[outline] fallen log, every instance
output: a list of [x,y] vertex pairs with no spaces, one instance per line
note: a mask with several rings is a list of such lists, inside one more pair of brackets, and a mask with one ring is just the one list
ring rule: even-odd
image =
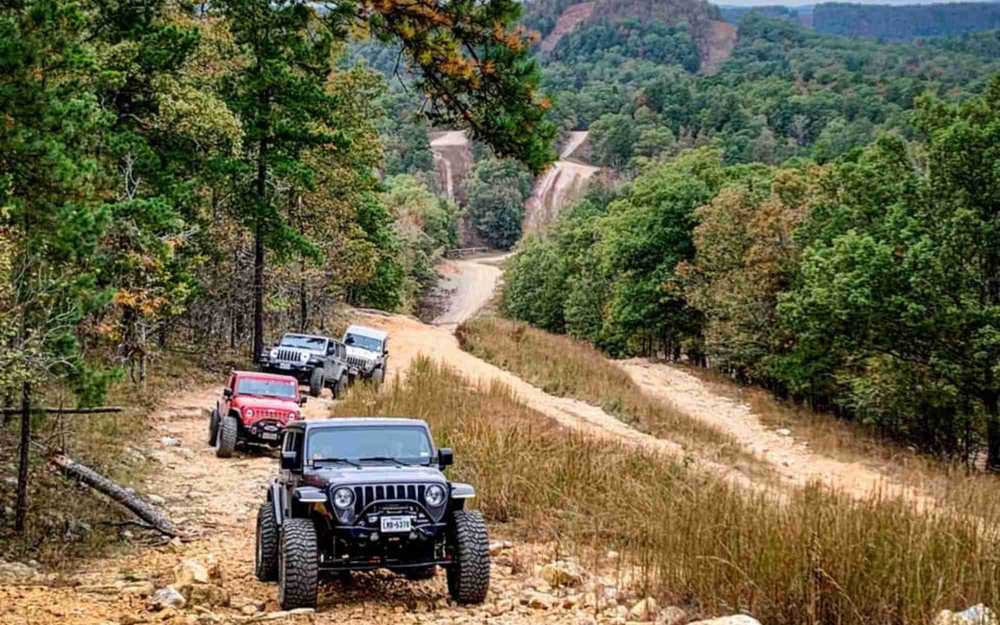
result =
[[[96,407],[92,408],[78,408],[74,409],[54,408],[33,408],[31,412],[41,412],[50,414],[65,415],[99,414],[112,413],[119,413],[125,410],[121,407]],[[22,408],[1,408],[0,414],[5,415],[16,415],[21,413]]]
[[57,454],[49,457],[49,462],[68,477],[78,480],[122,505],[148,524],[152,528],[167,536],[173,537],[177,536],[177,531],[170,519],[159,510],[134,493],[121,486],[108,478],[62,454]]

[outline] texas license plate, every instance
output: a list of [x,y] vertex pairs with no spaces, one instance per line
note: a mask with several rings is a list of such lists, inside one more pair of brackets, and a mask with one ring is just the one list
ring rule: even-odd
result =
[[381,531],[385,533],[388,532],[409,532],[412,528],[412,518],[407,516],[385,516],[381,518]]
[[261,438],[264,440],[277,440],[278,438],[278,433],[272,432],[265,432],[261,434]]

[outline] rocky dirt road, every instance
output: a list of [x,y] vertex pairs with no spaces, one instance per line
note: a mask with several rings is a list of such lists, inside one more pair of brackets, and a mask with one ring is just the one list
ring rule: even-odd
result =
[[[275,585],[257,583],[252,573],[255,514],[265,486],[276,470],[276,458],[270,453],[245,453],[228,460],[217,459],[206,443],[206,414],[222,387],[195,389],[171,398],[150,419],[150,434],[143,448],[132,450],[156,466],[144,488],[185,531],[185,540],[150,547],[133,543],[115,557],[81,564],[79,571],[63,579],[40,575],[0,581],[0,622],[4,625],[171,623],[181,625],[289,620],[318,623],[433,624],[441,623],[566,624],[620,623],[646,619],[674,623],[676,611],[655,609],[607,576],[584,574],[574,563],[554,562],[551,546],[495,543],[492,592],[484,605],[465,609],[449,603],[442,576],[424,583],[406,582],[389,573],[355,575],[354,583],[331,582],[323,588],[318,612],[292,615],[278,612]],[[473,381],[508,384],[524,402],[568,428],[681,457],[736,482],[748,483],[749,477],[669,441],[638,432],[595,406],[577,400],[552,396],[511,374],[462,351],[451,329],[489,300],[500,270],[484,262],[460,261],[454,306],[434,326],[398,315],[363,315],[363,322],[392,332],[394,342],[390,374],[402,376],[419,353],[445,361]],[[790,482],[801,483],[815,477],[861,495],[881,483],[878,473],[823,457],[760,425],[743,405],[717,395],[687,373],[638,361],[622,364],[643,388],[735,437],[749,449],[772,463]],[[190,600],[182,609],[149,610],[150,595],[171,584],[182,586]],[[307,403],[307,418],[326,418],[333,400],[327,397]],[[123,529],[123,541],[138,541],[140,530]],[[503,527],[492,527],[494,541],[502,540]]]

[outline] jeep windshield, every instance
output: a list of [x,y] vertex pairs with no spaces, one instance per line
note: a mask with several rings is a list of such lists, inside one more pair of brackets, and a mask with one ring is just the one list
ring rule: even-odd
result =
[[307,446],[309,459],[318,463],[328,459],[334,459],[355,464],[391,464],[426,465],[430,463],[432,454],[431,442],[425,429],[418,426],[404,426],[380,425],[378,426],[348,426],[316,429],[309,434]]
[[258,378],[240,378],[238,382],[236,391],[238,395],[250,395],[281,398],[294,400],[296,397],[296,383],[292,381]]
[[282,347],[287,347],[303,349],[318,353],[325,353],[327,346],[327,339],[320,337],[314,337],[298,335],[284,335],[279,345]]
[[345,344],[351,347],[355,347],[374,352],[380,352],[382,348],[382,341],[372,337],[357,334],[349,333],[345,336]]

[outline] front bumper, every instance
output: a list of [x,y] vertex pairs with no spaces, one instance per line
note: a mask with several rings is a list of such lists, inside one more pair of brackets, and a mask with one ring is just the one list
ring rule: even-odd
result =
[[284,375],[288,375],[294,377],[300,381],[307,382],[316,366],[315,363],[305,362],[272,361],[268,358],[262,358],[259,364],[260,368],[263,372]]
[[332,550],[320,554],[320,568],[325,571],[357,571],[384,568],[403,570],[410,568],[420,568],[435,565],[446,566],[452,562],[447,547],[446,533],[447,523],[416,524],[410,533],[382,533],[376,528],[364,525],[335,527],[332,531]]

